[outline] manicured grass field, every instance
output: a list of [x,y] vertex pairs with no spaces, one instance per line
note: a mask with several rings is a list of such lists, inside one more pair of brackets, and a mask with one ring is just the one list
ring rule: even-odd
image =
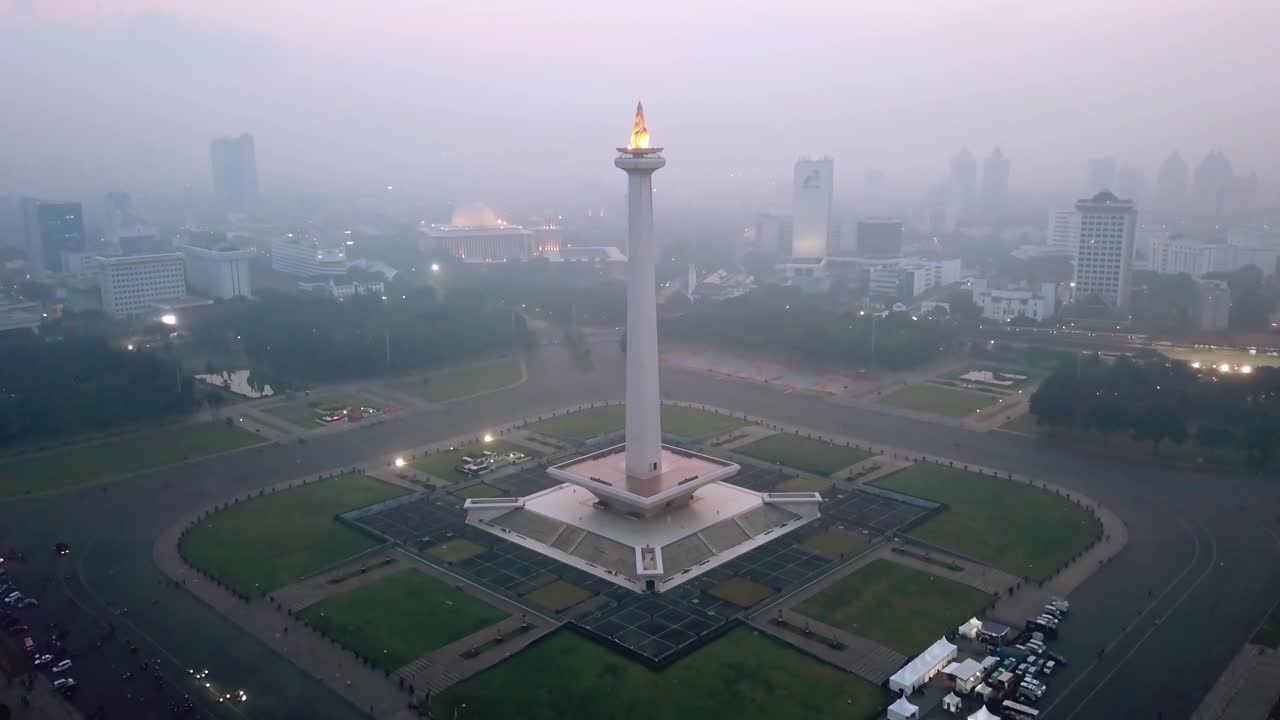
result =
[[57,491],[98,483],[112,478],[263,443],[263,438],[238,426],[229,426],[222,422],[207,422],[181,425],[121,440],[54,451],[27,458],[0,463],[0,498]]
[[998,397],[993,395],[954,389],[926,383],[905,386],[879,399],[879,403],[910,410],[925,412],[950,417],[964,417],[997,403]]
[[504,612],[416,569],[405,569],[350,591],[329,597],[300,611],[302,618],[359,655],[370,659],[380,668],[393,671],[421,656],[500,621],[507,617]]
[[594,596],[592,593],[576,585],[560,580],[556,580],[525,595],[525,599],[529,600],[540,606],[557,613],[572,607]]
[[452,494],[459,498],[468,499],[474,499],[504,497],[509,495],[509,493],[494,486],[484,483],[479,483],[454,491]]
[[1020,483],[930,463],[918,463],[875,481],[879,486],[947,504],[948,508],[910,531],[911,535],[1021,577],[1039,581],[1049,577],[1102,533],[1100,525],[1086,510],[1049,491]]
[[853,556],[866,548],[870,543],[864,536],[848,531],[837,529],[831,529],[809,538],[803,543],[803,547],[836,559]]
[[705,720],[709,718],[732,718],[736,720],[783,720],[817,718],[867,719],[888,703],[889,692],[858,677],[826,665],[749,628],[740,627],[657,673],[573,632],[562,629],[508,659],[436,695],[431,703],[435,718],[450,718],[457,709],[460,717],[559,720],[566,718],[598,718],[612,720]]
[[[575,442],[582,442],[595,436],[623,430],[625,420],[625,408],[621,404],[595,407],[533,423],[528,429],[547,435]],[[694,408],[664,404],[661,409],[662,432],[693,439],[716,436],[744,426],[745,422],[736,418]]]
[[1032,436],[1037,436],[1040,432],[1041,428],[1037,423],[1035,416],[1028,412],[1017,416],[1001,425],[999,429],[1009,432]]
[[862,636],[909,656],[913,656],[987,607],[990,596],[980,590],[883,559],[876,559],[796,606],[795,611],[819,621]]
[[772,588],[740,576],[734,576],[718,584],[707,591],[710,595],[743,608],[751,608],[777,592]]
[[374,538],[339,522],[335,515],[405,494],[405,489],[358,474],[347,474],[244,501],[212,514],[187,533],[180,543],[180,551],[189,564],[217,578],[230,587],[250,597],[261,596],[379,544]]
[[426,551],[433,559],[447,563],[455,563],[460,562],[485,552],[487,548],[483,546],[465,539],[457,538],[431,547]]
[[870,457],[871,453],[856,448],[837,445],[820,440],[786,433],[777,433],[736,448],[733,450],[752,457],[820,475],[828,475]]
[[333,392],[310,397],[301,396],[294,400],[260,407],[261,411],[303,429],[311,430],[326,426],[318,418],[323,414],[353,407],[370,407],[381,409],[382,404],[365,397],[348,393]]
[[798,476],[788,479],[778,484],[776,491],[781,492],[822,492],[828,490],[831,486],[831,482],[825,480],[803,476]]
[[492,441],[487,443],[479,443],[440,452],[435,452],[415,459],[410,463],[415,469],[442,480],[449,484],[465,481],[469,479],[467,475],[456,469],[464,456],[476,457],[480,452],[487,450],[495,453],[520,452],[531,458],[541,456],[540,451],[496,438]]
[[1272,610],[1264,623],[1257,631],[1250,642],[1268,647],[1274,650],[1280,647],[1280,602]]
[[518,383],[522,376],[521,364],[516,358],[506,357],[447,369],[396,384],[394,389],[430,402],[443,402],[500,389]]

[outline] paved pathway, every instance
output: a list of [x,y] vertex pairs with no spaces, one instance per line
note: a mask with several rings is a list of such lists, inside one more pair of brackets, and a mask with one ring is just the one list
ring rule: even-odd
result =
[[[504,660],[555,629],[558,625],[543,621],[535,617],[522,619],[519,614],[508,618],[495,625],[456,641],[419,658],[397,671],[398,675],[418,689],[428,688],[434,693],[442,691],[448,687]],[[505,638],[503,642],[488,649],[473,658],[464,657],[465,652],[497,637],[499,633]],[[519,628],[527,622],[529,626],[526,631],[518,633]]]
[[1273,650],[1247,643],[1229,666],[1192,716],[1192,720],[1262,720],[1273,706],[1280,700],[1280,650]]
[[807,625],[816,635],[837,640],[846,645],[845,649],[834,649],[821,641],[775,624],[777,611],[755,616],[750,622],[756,627],[825,661],[877,684],[881,684],[906,663],[909,658],[889,648],[862,637],[811,619],[788,610],[782,610],[782,617],[790,626],[803,628]]

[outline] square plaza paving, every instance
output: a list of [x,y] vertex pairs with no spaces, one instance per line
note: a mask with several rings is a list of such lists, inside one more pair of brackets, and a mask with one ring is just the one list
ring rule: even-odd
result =
[[[798,532],[779,537],[664,593],[640,594],[555,559],[466,524],[461,500],[449,491],[424,492],[365,511],[357,511],[351,521],[420,553],[433,546],[453,539],[466,539],[486,550],[451,565],[451,570],[521,603],[524,595],[558,580],[573,584],[594,595],[567,614],[581,630],[609,644],[616,644],[654,667],[666,665],[718,636],[732,622],[744,615],[744,609],[708,592],[730,578],[743,577],[781,594],[822,577],[842,562],[804,547],[805,539],[834,527],[852,525],[880,534],[891,532],[927,512],[921,508],[856,490],[836,487],[824,494],[823,516]],[[517,497],[557,485],[540,466],[505,475],[486,477],[484,481]],[[767,492],[794,475],[774,469],[745,465],[732,484]]]

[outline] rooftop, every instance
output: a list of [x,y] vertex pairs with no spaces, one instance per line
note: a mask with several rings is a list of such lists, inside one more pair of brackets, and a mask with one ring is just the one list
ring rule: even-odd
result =
[[625,470],[625,443],[605,449],[549,468],[548,473],[556,479],[585,488],[602,501],[615,503],[624,511],[645,514],[685,498],[704,485],[732,476],[739,469],[738,465],[691,451],[664,445],[661,450],[661,470],[649,478],[640,478],[628,475]]

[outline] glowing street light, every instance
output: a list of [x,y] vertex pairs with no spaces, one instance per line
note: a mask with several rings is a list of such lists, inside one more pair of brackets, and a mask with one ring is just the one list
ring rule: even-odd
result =
[[485,433],[482,440],[486,443],[492,442],[494,438],[491,433]]
[[1252,366],[1248,365],[1244,365],[1239,368],[1239,371],[1243,374],[1250,374],[1253,370]]
[[440,265],[437,263],[432,263],[431,267],[431,271],[433,272],[437,272],[437,274],[440,270]]
[[394,464],[396,468],[402,468],[406,466],[407,462],[403,457],[396,457],[394,460]]
[[1218,366],[1218,370],[1223,373],[1227,373],[1230,372],[1230,367],[1228,363],[1223,363]]
[[178,321],[176,315],[171,313],[161,315],[160,321],[166,325],[172,326],[176,325]]

